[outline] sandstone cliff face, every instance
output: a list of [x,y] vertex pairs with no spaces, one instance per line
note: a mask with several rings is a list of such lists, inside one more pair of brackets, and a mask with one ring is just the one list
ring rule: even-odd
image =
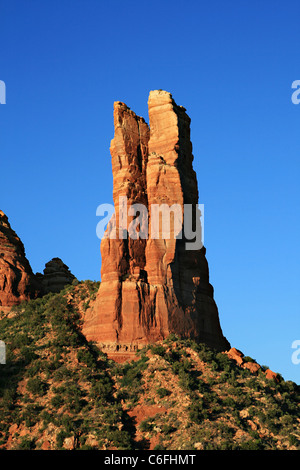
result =
[[7,308],[29,299],[35,298],[41,293],[41,287],[36,277],[33,273],[30,265],[25,255],[23,243],[11,227],[7,217],[1,210],[0,213],[0,310]]
[[[163,91],[151,91],[148,102],[150,127],[123,103],[117,101],[114,105],[114,116],[115,134],[111,144],[111,151],[113,175],[113,194],[115,213],[108,225],[106,233],[101,243],[102,265],[101,273],[102,281],[94,307],[86,316],[83,331],[87,338],[96,342],[112,357],[130,354],[142,345],[166,338],[171,332],[183,337],[194,338],[220,350],[224,350],[230,347],[221,330],[217,308],[213,296],[213,289],[209,282],[209,273],[204,247],[187,251],[183,219],[180,223],[183,234],[181,239],[177,238],[174,222],[170,227],[170,236],[163,238],[161,225],[157,228],[151,221],[153,205],[166,204],[169,208],[175,203],[184,215],[185,204],[190,204],[194,207],[193,226],[197,218],[198,191],[196,175],[193,169],[192,145],[190,139],[190,120],[184,108],[176,105],[170,93]],[[126,238],[136,214],[129,215],[126,222],[121,220],[120,201],[127,199],[128,209],[134,204],[142,204],[148,208],[149,219],[140,220],[141,235],[148,231],[148,237],[138,239]]]
[[42,286],[43,291],[44,295],[50,292],[57,293],[61,291],[66,285],[71,284],[75,277],[70,271],[67,265],[66,266],[60,258],[54,258],[46,264],[43,274],[37,272],[37,276]]

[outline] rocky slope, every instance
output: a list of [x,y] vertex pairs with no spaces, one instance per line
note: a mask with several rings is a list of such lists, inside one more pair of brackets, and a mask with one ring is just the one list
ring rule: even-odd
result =
[[[83,331],[87,338],[95,341],[112,357],[125,358],[133,354],[136,349],[145,344],[166,338],[172,332],[184,337],[197,339],[220,350],[229,349],[229,344],[221,330],[218,312],[210,282],[205,248],[201,246],[190,250],[186,248],[187,230],[185,219],[173,216],[168,237],[162,233],[162,226],[156,228],[153,207],[164,204],[169,208],[176,205],[182,217],[187,210],[185,205],[189,204],[193,209],[191,224],[194,231],[199,215],[197,211],[198,197],[197,179],[193,167],[192,145],[190,139],[190,120],[184,108],[176,105],[170,93],[163,91],[151,91],[148,100],[150,129],[143,118],[139,117],[122,102],[114,103],[114,121],[115,133],[111,146],[115,214],[111,220],[101,244],[102,265],[101,272],[101,285],[94,308],[86,316]],[[133,223],[137,214],[140,210],[138,236],[132,236]],[[121,210],[123,200],[127,205],[124,210],[129,214],[126,221]],[[146,208],[147,213],[142,211],[141,205]],[[179,238],[179,231],[184,235]]]
[[0,449],[108,449],[208,450],[239,450],[243,449],[266,450],[299,450],[300,401],[299,386],[282,378],[279,374],[271,374],[265,366],[260,366],[252,359],[233,349],[226,353],[217,351],[193,340],[182,340],[174,335],[140,350],[132,362],[119,364],[109,359],[81,334],[82,318],[95,300],[99,285],[88,281],[80,283],[76,282],[58,294],[50,294],[14,308],[16,315],[0,320],[0,338],[5,341],[7,349],[7,363],[1,366],[0,385]]

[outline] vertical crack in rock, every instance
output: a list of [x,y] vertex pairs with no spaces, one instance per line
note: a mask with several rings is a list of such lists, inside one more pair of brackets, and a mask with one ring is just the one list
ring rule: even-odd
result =
[[[150,126],[122,102],[114,102],[114,119],[115,133],[111,143],[111,150],[115,213],[107,228],[106,235],[101,242],[102,267],[101,272],[101,284],[94,307],[85,317],[83,331],[87,338],[96,342],[113,356],[117,353],[125,355],[148,343],[163,339],[171,333],[201,341],[218,350],[227,350],[231,346],[223,335],[220,324],[218,310],[213,297],[213,289],[209,281],[209,273],[205,247],[188,251],[185,244],[191,240],[177,238],[171,222],[170,237],[152,238],[152,205],[179,206],[184,215],[184,204],[193,205],[192,227],[194,231],[198,214],[198,186],[193,164],[192,144],[190,138],[190,119],[184,107],[176,105],[170,93],[161,90],[150,92],[148,103]],[[127,198],[127,210],[134,204],[143,204],[148,209],[148,239],[123,239],[119,236],[124,230],[128,232],[131,223],[137,215],[129,215],[124,226],[120,230],[121,198]],[[109,237],[114,229],[116,234],[115,240]],[[182,220],[182,233],[184,234],[184,225]]]

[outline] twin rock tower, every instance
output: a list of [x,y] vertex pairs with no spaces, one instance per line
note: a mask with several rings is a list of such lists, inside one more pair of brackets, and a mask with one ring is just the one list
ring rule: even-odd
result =
[[[218,312],[209,278],[209,271],[204,246],[198,249],[186,249],[185,230],[182,226],[182,238],[172,237],[172,225],[169,238],[151,237],[151,207],[155,204],[181,207],[183,213],[187,204],[193,207],[193,226],[196,224],[198,197],[197,179],[193,166],[192,145],[190,139],[190,119],[184,107],[176,105],[170,93],[162,90],[150,91],[148,103],[150,128],[142,117],[138,116],[122,102],[114,102],[114,135],[110,149],[112,158],[114,214],[107,227],[105,235],[101,242],[102,263],[100,288],[94,306],[85,314],[83,332],[88,340],[95,341],[110,357],[121,360],[133,355],[137,349],[150,342],[162,340],[172,333],[184,338],[192,338],[218,350],[227,350],[231,347],[221,331]],[[134,238],[123,236],[134,217],[127,216],[127,226],[120,228],[121,208],[119,202],[125,197],[129,208],[134,204],[140,204],[148,209],[148,238]]]
[[[190,139],[190,120],[184,108],[176,105],[170,93],[160,90],[150,92],[148,104],[150,129],[143,118],[139,117],[122,102],[114,102],[114,137],[111,143],[111,149],[113,177],[113,194],[115,213],[108,224],[105,235],[101,242],[102,263],[100,288],[92,307],[85,312],[83,320],[83,332],[88,340],[94,341],[110,357],[120,362],[132,358],[137,350],[146,344],[162,340],[173,333],[183,338],[191,338],[219,350],[227,350],[231,347],[221,331],[218,312],[209,278],[209,273],[204,246],[187,249],[186,218],[187,207],[192,208],[189,228],[192,233],[197,225],[198,191],[196,175],[193,169],[192,145]],[[47,264],[43,274],[34,274],[26,257],[23,244],[11,227],[5,214],[0,210],[0,311],[9,311],[13,305],[43,295],[48,292],[57,292],[67,283],[71,283],[74,277],[60,259],[56,258]],[[176,206],[184,216],[180,220],[181,238],[175,230],[175,216],[171,220],[169,237],[164,237],[159,227],[157,236],[153,236],[153,214],[151,210],[155,205],[170,207]],[[139,224],[146,224],[148,237],[128,235],[132,223],[136,218],[136,214],[132,215],[129,209],[138,204],[147,210],[147,218]],[[120,222],[123,211],[119,201],[127,201],[127,220]]]

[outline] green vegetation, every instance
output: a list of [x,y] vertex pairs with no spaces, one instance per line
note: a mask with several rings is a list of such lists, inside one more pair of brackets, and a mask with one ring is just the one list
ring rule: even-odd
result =
[[263,367],[256,375],[240,367],[225,354],[216,352],[194,341],[181,340],[173,334],[165,341],[145,347],[131,363],[116,364],[84,338],[81,332],[82,319],[86,309],[95,298],[99,283],[77,281],[58,294],[50,294],[14,308],[13,315],[0,319],[0,337],[7,345],[7,365],[0,365],[0,448],[23,449],[30,450],[47,448],[56,449],[139,449],[144,448],[193,450],[198,449],[243,450],[300,449],[299,424],[300,420],[299,385],[281,378],[277,381],[266,379]]
[[[88,438],[92,443],[92,447],[99,448],[105,444],[121,448],[129,448],[132,440],[131,435],[125,431],[119,436],[119,429],[122,425],[124,412],[114,397],[114,384],[110,376],[107,357],[86,341],[80,330],[81,317],[76,304],[92,297],[98,289],[99,284],[93,285],[90,280],[83,284],[77,282],[59,294],[49,294],[41,299],[34,300],[14,309],[14,317],[0,320],[0,337],[5,341],[7,349],[7,364],[1,367],[0,386],[0,446],[5,444],[8,438],[10,425],[15,423],[20,427],[28,429],[28,436],[20,438],[15,436],[14,449],[34,449],[38,444],[37,436],[33,439],[30,434],[33,426],[39,424],[42,434],[51,423],[55,437],[55,448],[61,449],[68,438],[72,448],[85,448]],[[73,301],[68,300],[67,292],[73,294]]]

